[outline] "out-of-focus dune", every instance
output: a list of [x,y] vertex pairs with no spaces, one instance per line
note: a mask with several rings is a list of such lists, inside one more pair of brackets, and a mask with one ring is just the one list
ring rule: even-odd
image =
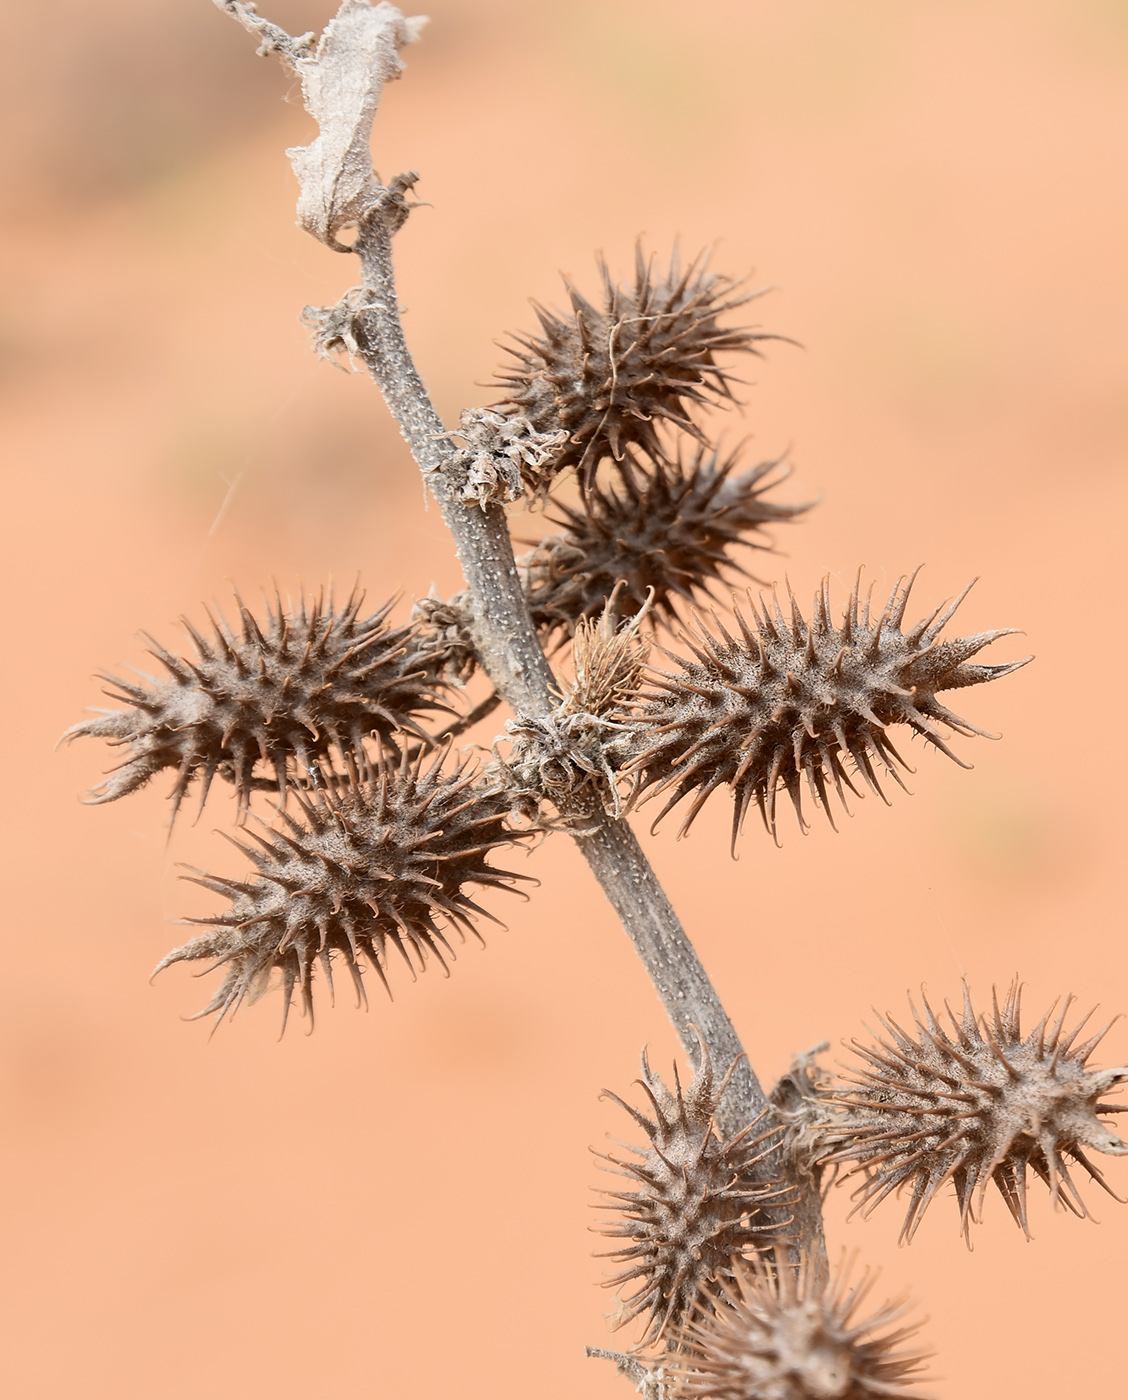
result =
[[[609,1366],[582,1353],[609,1342],[592,1219],[593,1145],[627,1125],[599,1090],[627,1091],[643,1042],[668,1067],[675,1042],[629,945],[564,837],[529,858],[542,887],[453,968],[359,1014],[346,1001],[278,1041],[275,998],[215,1034],[181,1020],[209,995],[180,968],[147,985],[148,969],[184,934],[168,922],[214,902],[178,879],[178,862],[236,871],[239,857],[213,832],[234,814],[225,794],[165,844],[164,785],[105,809],[78,805],[108,756],[92,741],[52,754],[56,737],[100,699],[95,670],[146,665],[138,628],[174,641],[176,615],[260,586],[363,582],[373,599],[458,586],[442,526],[372,386],[310,356],[299,308],[336,299],[355,272],[293,227],[294,184],[282,149],[311,135],[291,83],[205,0],[6,5],[4,292],[0,330],[5,408],[7,780],[0,1081],[4,1146],[3,1390],[33,1400],[423,1395],[551,1400],[626,1394]],[[645,838],[764,1078],[774,1078],[797,1049],[850,1036],[923,982],[939,998],[1024,974],[1033,1011],[1064,991],[1128,1010],[1123,878],[1122,610],[1127,446],[1128,9],[1121,0],[855,0],[521,2],[435,0],[432,24],[379,115],[373,151],[383,174],[416,167],[424,200],[397,242],[409,337],[444,416],[489,399],[497,336],[531,323],[527,299],[559,300],[558,269],[591,286],[595,249],[625,268],[637,234],[653,249],[716,243],[715,265],[775,287],[756,314],[803,346],[773,345],[726,431],[795,461],[794,495],[821,501],[761,567],[806,595],[829,570],[840,600],[859,563],[882,582],[924,560],[922,608],[982,575],[962,614],[963,630],[1020,625],[997,659],[1035,651],[1035,665],[961,699],[963,713],[1005,738],[956,742],[972,773],[914,745],[914,796],[863,802],[841,831],[785,829],[779,850],[750,824],[735,864],[727,856],[728,808],[717,798],[686,841]],[[832,1243],[882,1267],[881,1291],[911,1290],[930,1319],[939,1395],[964,1400],[1117,1393],[1128,1212],[1090,1189],[1099,1229],[1035,1202],[1028,1246],[995,1196],[969,1256],[950,1201],[936,1203],[912,1248],[897,1250],[898,1208],[848,1223],[845,1191],[831,1198]],[[263,9],[296,31],[324,22],[329,0],[274,0]],[[1104,1063],[1128,1057],[1128,1029],[1114,1029]]]

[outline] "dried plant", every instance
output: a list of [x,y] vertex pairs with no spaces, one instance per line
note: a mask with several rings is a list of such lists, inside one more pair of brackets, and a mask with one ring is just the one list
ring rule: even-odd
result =
[[[538,311],[542,334],[518,339],[497,405],[467,408],[452,431],[438,417],[403,338],[391,245],[411,214],[415,171],[383,181],[372,171],[369,138],[384,86],[402,72],[399,53],[422,29],[389,4],[347,0],[321,36],[290,36],[241,0],[215,0],[297,76],[319,135],[290,154],[299,182],[298,222],[329,249],[358,258],[360,280],[332,306],[305,308],[317,352],[359,360],[377,383],[451,532],[466,579],[455,598],[420,598],[408,623],[392,626],[389,605],[366,617],[361,598],[270,605],[263,623],[239,602],[240,629],[218,619],[188,659],[153,644],[169,678],[111,682],[119,708],[75,726],[66,737],[103,737],[125,755],[93,797],[98,803],[124,796],[169,769],[174,812],[195,782],[203,802],[216,775],[235,785],[247,877],[195,876],[228,907],[188,922],[203,930],[160,963],[208,962],[223,978],[203,1014],[221,1020],[279,983],[285,1016],[296,996],[312,1017],[314,980],[343,962],[362,1001],[366,964],[386,987],[393,953],[413,975],[454,956],[451,936],[476,935],[477,895],[524,878],[492,862],[533,832],[568,831],[631,937],[694,1067],[688,1088],[667,1088],[642,1059],[648,1113],[625,1106],[647,1141],[607,1160],[631,1185],[610,1195],[621,1301],[614,1321],[640,1329],[632,1354],[604,1352],[649,1400],[904,1396],[921,1369],[896,1306],[857,1320],[869,1281],[830,1280],[822,1216],[823,1192],[834,1179],[860,1175],[863,1211],[903,1186],[911,1191],[905,1237],[945,1182],[952,1181],[965,1235],[992,1180],[1025,1231],[1027,1169],[1047,1182],[1053,1201],[1085,1213],[1067,1163],[1105,1183],[1087,1153],[1128,1154],[1103,1121],[1128,1070],[1086,1067],[1100,1037],[1063,1031],[1067,1006],[1022,1036],[1017,985],[988,1019],[966,1008],[945,1030],[926,1003],[910,1034],[890,1021],[854,1076],[835,1085],[809,1052],[766,1094],[724,1008],[626,818],[631,806],[661,795],[660,817],[688,798],[683,832],[718,787],[734,794],[733,841],[753,801],[774,836],[778,793],[786,792],[804,826],[803,788],[832,821],[831,796],[875,790],[905,766],[889,733],[898,724],[954,759],[946,736],[982,734],[938,696],[1010,674],[1026,660],[986,664],[972,659],[1011,628],[941,639],[965,593],[906,628],[911,578],[899,580],[880,609],[855,587],[837,621],[825,581],[805,619],[789,590],[703,621],[692,609],[743,571],[741,548],[767,549],[765,527],[803,512],[765,499],[781,478],[771,461],[740,471],[738,454],[721,455],[704,410],[735,403],[737,357],[759,354],[767,333],[733,321],[751,299],[740,282],[673,255],[664,272],[638,251],[633,282],[619,284],[601,262],[602,295],[591,303],[569,284],[569,312]],[[505,508],[520,499],[542,504],[557,531],[516,564]],[[485,770],[448,746],[503,703],[512,711]],[[668,668],[645,670],[655,623],[673,630],[688,619]],[[493,689],[464,711],[450,702],[478,672]],[[570,644],[573,682],[559,682],[545,656]],[[579,474],[579,504],[558,494],[571,471]]]

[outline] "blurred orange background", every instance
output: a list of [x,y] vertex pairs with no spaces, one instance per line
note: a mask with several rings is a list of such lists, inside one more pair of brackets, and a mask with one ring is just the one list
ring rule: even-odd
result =
[[[175,643],[177,614],[277,579],[287,589],[361,577],[373,600],[459,584],[443,528],[370,382],[315,361],[298,310],[337,299],[355,271],[294,228],[295,186],[282,149],[312,136],[292,83],[205,0],[7,4],[5,290],[0,336],[6,401],[9,763],[0,1080],[4,1129],[4,1390],[38,1400],[398,1394],[558,1398],[629,1393],[583,1345],[612,1345],[591,1214],[594,1145],[627,1125],[599,1089],[628,1090],[643,1042],[667,1069],[677,1046],[639,963],[566,838],[548,841],[528,863],[543,885],[444,980],[432,975],[362,1015],[345,1003],[279,1041],[276,997],[218,1032],[180,1021],[209,995],[180,968],[147,985],[148,970],[184,933],[168,923],[215,900],[178,880],[178,861],[233,872],[240,859],[214,832],[234,815],[225,793],[165,844],[164,782],[120,805],[90,810],[76,800],[107,764],[100,745],[51,746],[100,697],[94,671],[146,664],[139,627]],[[796,1050],[857,1034],[872,1005],[898,1013],[910,986],[951,997],[965,971],[980,997],[1020,970],[1034,1011],[1067,989],[1112,1011],[1128,1007],[1122,864],[1124,751],[1114,732],[1126,671],[1118,634],[1125,516],[1128,5],[1122,0],[701,0],[690,8],[667,0],[435,0],[432,23],[379,114],[373,151],[383,174],[416,167],[424,201],[396,242],[410,340],[444,417],[488,398],[498,335],[532,323],[527,297],[559,302],[558,268],[593,286],[595,249],[626,269],[637,234],[653,249],[717,243],[715,266],[775,287],[756,314],[805,347],[770,346],[738,423],[764,457],[791,448],[794,498],[822,498],[807,522],[778,534],[786,558],[757,561],[807,594],[828,570],[842,597],[858,563],[883,582],[923,560],[922,609],[981,574],[961,627],[1022,626],[989,659],[1037,653],[1030,669],[961,698],[963,712],[1006,738],[956,742],[972,773],[914,745],[914,796],[864,802],[839,834],[786,827],[779,851],[750,823],[735,864],[727,856],[728,804],[717,798],[686,841],[644,838],[763,1076],[773,1081]],[[936,1203],[912,1248],[897,1250],[897,1206],[848,1223],[845,1191],[830,1200],[831,1241],[882,1267],[879,1291],[918,1298],[944,1398],[1118,1392],[1128,1213],[1090,1188],[1100,1229],[1035,1202],[1029,1246],[994,1196],[969,1256],[950,1200]],[[296,33],[326,21],[331,0],[270,0],[264,11]],[[1104,1064],[1128,1058],[1128,1028],[1109,1036]]]

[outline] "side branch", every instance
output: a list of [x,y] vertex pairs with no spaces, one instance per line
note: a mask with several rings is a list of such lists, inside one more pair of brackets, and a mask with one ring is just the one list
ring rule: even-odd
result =
[[316,37],[311,30],[300,36],[292,36],[280,26],[257,15],[256,6],[251,0],[216,0],[217,7],[237,20],[245,29],[260,40],[258,54],[262,57],[276,51],[290,67],[294,68],[299,60],[309,56],[313,49]]

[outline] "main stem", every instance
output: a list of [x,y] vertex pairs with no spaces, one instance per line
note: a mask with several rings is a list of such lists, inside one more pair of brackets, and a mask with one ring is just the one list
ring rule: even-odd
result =
[[[516,712],[542,717],[554,708],[553,676],[528,612],[503,509],[496,505],[485,508],[457,500],[443,471],[457,451],[429,397],[405,342],[395,286],[391,236],[407,212],[395,182],[378,211],[362,226],[355,247],[362,266],[363,290],[353,328],[357,345],[435,495],[454,541],[472,600],[473,637],[479,661],[497,690]],[[736,1133],[767,1111],[769,1126],[772,1111],[732,1024],[694,948],[628,823],[604,814],[594,832],[574,837],[642,960],[689,1057],[697,1059],[699,1030],[718,1067],[737,1062],[716,1117],[722,1134]],[[822,1249],[821,1214],[818,1199],[804,1202],[794,1213],[808,1249]],[[764,1177],[778,1177],[786,1167],[777,1151],[760,1163]]]

